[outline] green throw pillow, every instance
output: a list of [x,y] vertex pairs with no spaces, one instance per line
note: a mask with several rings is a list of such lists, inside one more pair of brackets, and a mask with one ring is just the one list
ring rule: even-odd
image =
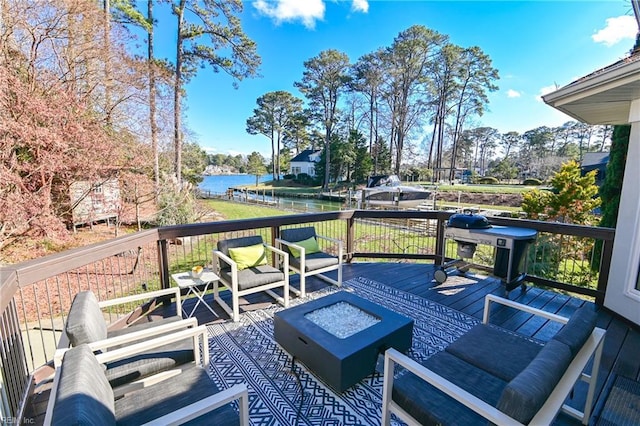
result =
[[252,267],[267,264],[267,258],[264,245],[262,244],[256,244],[256,245],[234,248],[229,248],[229,254],[232,260],[236,262],[239,270],[241,270]]
[[[315,237],[310,237],[308,239],[292,243],[305,248],[305,255],[311,254],[313,253],[317,253],[321,251],[317,241]],[[291,253],[294,257],[299,258],[301,253],[300,254],[300,250],[290,246],[289,248]]]

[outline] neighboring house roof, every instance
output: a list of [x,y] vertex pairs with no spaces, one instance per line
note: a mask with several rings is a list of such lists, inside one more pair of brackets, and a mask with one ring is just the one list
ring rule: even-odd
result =
[[317,156],[316,159],[312,159],[311,156],[316,153],[320,151],[316,150],[313,150],[307,149],[309,150],[304,150],[289,161],[292,162],[317,162]]
[[583,168],[597,168],[601,166],[606,166],[608,162],[609,158],[609,152],[589,152],[584,154],[581,166]]

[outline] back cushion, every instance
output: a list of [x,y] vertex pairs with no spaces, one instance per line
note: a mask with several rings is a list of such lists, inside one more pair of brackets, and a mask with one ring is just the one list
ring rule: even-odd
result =
[[293,242],[305,240],[312,237],[315,238],[316,236],[315,227],[301,227],[303,228],[298,228],[282,229],[280,235],[282,239],[289,242]]
[[92,291],[84,291],[77,294],[74,299],[66,323],[65,330],[72,346],[77,346],[84,343],[90,343],[107,338],[107,326],[95,296]]
[[575,356],[593,331],[596,325],[597,315],[592,306],[588,305],[583,305],[582,307],[575,311],[569,320],[557,334],[552,338],[569,346],[573,357]]
[[217,246],[219,251],[228,256],[229,256],[229,248],[233,248],[250,246],[264,243],[262,237],[258,235],[259,236],[252,236],[223,240],[218,241]]
[[505,387],[496,408],[523,424],[528,424],[545,402],[566,370],[572,358],[570,349],[567,345],[555,340],[550,340],[528,366]]
[[508,382],[515,378],[539,353],[544,345],[532,341],[525,337],[487,324],[478,324],[460,338],[449,345],[445,350],[468,363]]
[[[315,237],[311,237],[307,239],[300,241],[294,241],[295,244],[305,249],[305,256],[310,254],[317,253],[321,251],[318,243]],[[301,250],[291,246],[288,246],[289,251],[293,257],[299,258],[301,254]]]
[[61,368],[52,416],[52,425],[58,426],[77,425],[115,425],[114,395],[104,373],[104,368],[96,359],[89,347],[84,344],[70,349],[65,353]]
[[249,246],[233,248],[229,248],[229,257],[236,262],[238,270],[242,270],[244,269],[267,264],[267,258],[265,248],[263,244],[258,244]]

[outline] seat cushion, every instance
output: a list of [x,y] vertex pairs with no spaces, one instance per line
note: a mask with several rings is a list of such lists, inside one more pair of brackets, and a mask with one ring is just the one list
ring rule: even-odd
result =
[[544,345],[532,341],[524,337],[490,325],[478,324],[446,348],[446,351],[483,370],[508,382],[515,378],[521,371],[525,369],[541,350]]
[[582,307],[575,311],[569,320],[553,338],[567,345],[570,349],[573,357],[577,354],[588,338],[593,331],[596,325],[597,315],[592,306],[588,305],[583,305]]
[[[285,277],[284,273],[278,269],[268,265],[264,265],[256,267],[248,268],[238,272],[238,286],[239,290],[244,290],[281,281],[284,281]],[[228,269],[224,269],[219,272],[221,277],[225,282],[231,283],[231,271]]]
[[[107,338],[110,338],[128,334],[130,333],[139,331],[183,320],[182,316],[174,315],[174,316],[158,319],[154,318],[153,321],[138,321],[133,324],[129,326],[114,330],[108,330],[107,334]],[[166,332],[169,333],[176,331]],[[147,319],[146,315],[144,318]]]
[[[339,261],[337,257],[321,252],[319,253],[315,253],[305,256],[305,272],[309,272],[334,265],[338,265]],[[301,266],[300,259],[294,257],[290,257],[289,261],[291,266],[299,270]]]
[[82,291],[75,296],[68,315],[65,327],[65,331],[72,346],[77,346],[86,343],[90,343],[107,338],[107,326],[97,300],[93,292],[89,291]]
[[531,363],[515,378],[507,384],[496,407],[506,414],[524,424],[528,424],[543,405],[563,375],[571,361],[572,357],[571,352],[568,346],[556,340],[550,340]]
[[[486,424],[486,420],[468,408],[411,373],[406,372],[394,380],[392,399],[421,424],[426,425],[471,425]],[[446,352],[442,351],[434,355],[422,364],[432,371],[457,385],[491,405],[495,405],[507,382],[500,379]]]
[[51,424],[56,426],[79,425],[114,425],[116,421],[114,407],[114,394],[105,376],[103,367],[96,359],[89,347],[85,343],[68,350],[65,354],[61,365],[57,391],[55,398]]
[[[167,380],[130,393],[115,402],[115,411],[118,425],[139,425],[175,411],[188,405],[219,392],[218,388],[203,368],[194,366],[184,370],[178,375]],[[189,422],[188,425],[218,425],[223,426],[239,424],[239,416],[229,403],[217,409],[203,415]]]
[[106,364],[107,369],[105,373],[110,385],[114,388],[142,378],[148,377],[154,374],[176,368],[194,362],[193,339],[189,338],[163,346],[155,348],[131,357],[111,362]]

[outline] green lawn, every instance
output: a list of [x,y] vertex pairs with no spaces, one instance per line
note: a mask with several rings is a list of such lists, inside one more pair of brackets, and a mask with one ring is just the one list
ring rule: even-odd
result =
[[[537,188],[542,190],[542,187],[517,185],[490,185],[468,184],[462,185],[438,185],[438,191],[451,191],[455,192],[459,191],[463,192],[480,193],[487,193],[494,194],[492,193],[505,194],[517,194],[526,192]],[[422,181],[420,184],[427,186],[431,184]]]
[[285,211],[267,207],[221,200],[205,200],[204,202],[208,207],[222,215],[226,220],[245,219],[260,217],[286,215],[292,213]]

